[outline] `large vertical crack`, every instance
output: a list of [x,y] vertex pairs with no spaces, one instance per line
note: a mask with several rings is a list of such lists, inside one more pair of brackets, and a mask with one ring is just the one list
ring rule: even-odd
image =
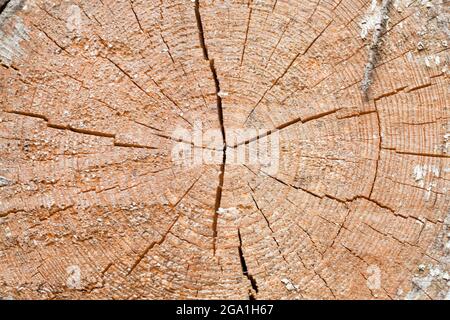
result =
[[204,58],[205,60],[209,60],[209,56],[207,47],[205,42],[203,25],[200,12],[200,5],[199,0],[195,0],[195,13],[199,36],[200,45],[202,49]]
[[222,162],[220,170],[218,186],[217,186],[212,227],[213,233],[213,251],[215,256],[216,250],[217,229],[218,217],[218,212],[221,206],[222,193],[224,182],[227,149],[226,136],[223,117],[222,99],[220,95],[221,89],[219,80],[213,59],[210,59],[208,49],[206,45],[202,20],[200,10],[200,5],[199,0],[195,0],[195,13],[199,36],[200,45],[203,52],[204,59],[209,62],[210,69],[214,80],[217,105],[218,119],[219,119],[222,136],[223,148],[222,150],[223,154]]
[[247,277],[250,282],[251,286],[253,290],[249,290],[249,299],[251,300],[255,300],[256,298],[254,294],[254,293],[258,294],[258,287],[256,281],[253,276],[249,274],[245,258],[243,254],[242,245],[242,239],[240,231],[240,229],[238,229],[239,246],[238,249],[240,260],[241,265],[242,269],[242,273]]

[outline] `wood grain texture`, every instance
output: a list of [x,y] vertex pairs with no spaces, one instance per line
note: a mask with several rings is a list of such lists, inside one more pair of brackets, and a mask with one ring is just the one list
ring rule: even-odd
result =
[[[119,0],[67,1],[13,0],[0,2],[0,222],[0,297],[22,299],[449,299],[450,275],[450,183],[448,70],[449,10],[445,1],[275,0]],[[278,170],[270,175],[261,164],[232,162],[230,154],[275,136],[279,139]],[[220,161],[187,166],[173,160],[173,147],[178,143],[192,143],[195,150],[216,152]],[[203,129],[221,133],[214,142],[176,141],[172,133],[178,129],[194,130],[200,123]],[[233,134],[235,129],[258,130],[259,134],[236,138]]]

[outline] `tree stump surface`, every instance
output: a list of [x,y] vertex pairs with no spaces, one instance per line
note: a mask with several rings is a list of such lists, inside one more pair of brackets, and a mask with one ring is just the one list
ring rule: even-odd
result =
[[[450,130],[448,98],[448,7],[443,1],[277,0],[196,0],[62,1],[0,0],[0,298],[21,299],[449,299],[450,248],[449,149]],[[266,163],[236,161],[235,152],[253,153],[264,140],[278,151]],[[211,154],[215,161],[187,163],[174,157],[174,148],[181,147],[198,155]],[[195,137],[195,132],[213,132],[213,138]]]

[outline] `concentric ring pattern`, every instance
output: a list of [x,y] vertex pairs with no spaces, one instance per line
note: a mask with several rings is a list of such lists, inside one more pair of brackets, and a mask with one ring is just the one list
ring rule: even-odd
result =
[[[448,297],[450,188],[448,80],[448,7],[441,1],[389,1],[388,17],[380,17],[381,1],[337,0],[222,0],[36,1],[10,0],[0,15],[0,99],[0,296],[17,298],[212,299],[256,299],[441,298]],[[234,153],[253,154],[264,141],[273,146],[268,163],[235,160]],[[371,49],[378,52],[368,92],[362,92],[361,85]],[[201,157],[188,163],[175,157],[174,149],[182,146]],[[387,20],[380,42],[375,47],[371,41],[381,19]],[[205,161],[204,154],[210,154],[214,161]]]

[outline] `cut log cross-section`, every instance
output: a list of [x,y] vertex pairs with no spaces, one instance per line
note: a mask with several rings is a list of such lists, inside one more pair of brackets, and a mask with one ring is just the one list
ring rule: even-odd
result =
[[440,299],[449,298],[450,248],[450,113],[448,105],[448,8],[443,0],[420,1],[358,0],[265,1],[211,0],[108,0],[82,1],[0,0],[0,298],[24,299]]

